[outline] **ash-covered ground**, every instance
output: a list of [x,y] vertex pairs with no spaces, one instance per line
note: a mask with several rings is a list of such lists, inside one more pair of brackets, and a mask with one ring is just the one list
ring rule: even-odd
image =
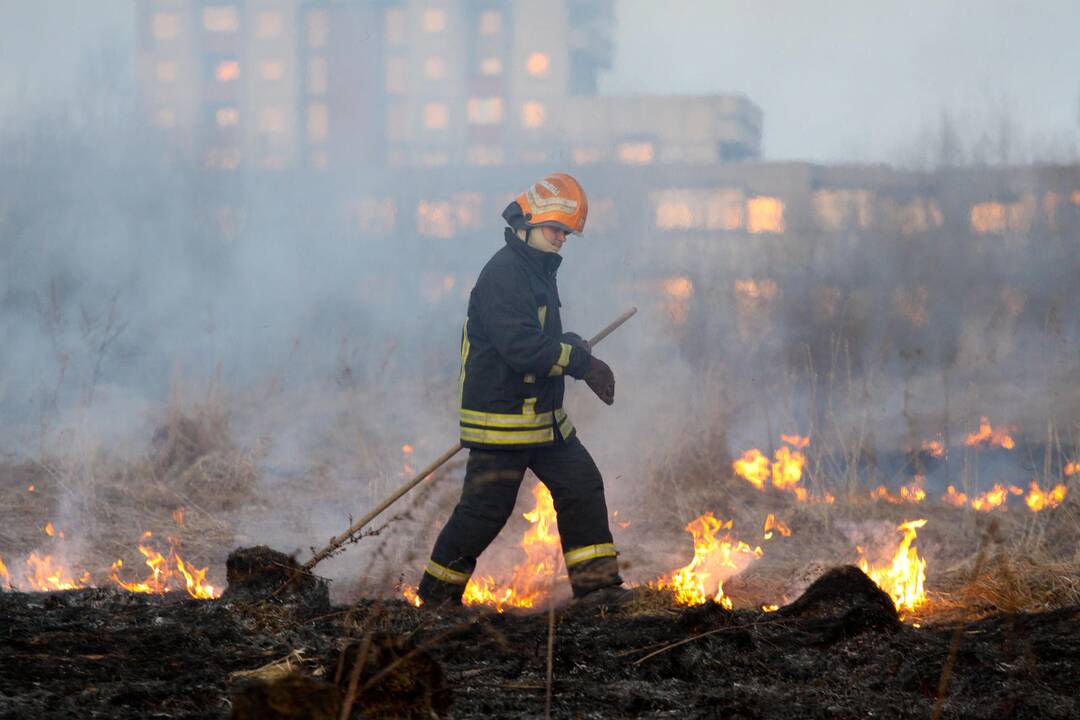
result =
[[724,609],[714,604],[678,610],[653,594],[617,610],[570,608],[524,615],[417,609],[399,601],[363,600],[348,607],[330,607],[317,588],[260,599],[273,582],[238,593],[235,585],[218,601],[178,600],[106,588],[42,594],[0,593],[0,717],[204,718],[209,717],[339,717],[353,679],[352,717],[543,717],[548,703],[549,631],[551,635],[550,713],[554,717],[929,718],[940,696],[942,718],[1080,718],[1080,605],[1041,613],[1000,614],[976,621],[918,627],[899,622],[890,600],[854,567],[827,571],[801,598],[773,613]]

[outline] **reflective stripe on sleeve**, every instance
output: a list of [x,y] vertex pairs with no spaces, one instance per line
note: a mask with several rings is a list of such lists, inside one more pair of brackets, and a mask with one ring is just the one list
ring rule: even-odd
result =
[[548,378],[549,377],[561,376],[564,372],[564,368],[557,364],[552,366],[548,374]]
[[425,569],[427,573],[440,580],[448,583],[460,585],[466,585],[470,578],[470,574],[456,571],[439,564],[431,560]]
[[561,435],[564,440],[568,439],[575,429],[573,424],[564,410],[560,409],[554,411],[554,416]]
[[550,426],[540,430],[527,430],[523,431],[505,430],[495,430],[460,426],[460,437],[462,441],[498,445],[537,444],[554,442],[554,430]]
[[573,346],[567,343],[560,343],[561,349],[560,355],[556,364],[562,368],[566,368],[570,362],[570,358]]
[[549,411],[537,414],[495,413],[488,413],[470,410],[462,408],[460,412],[460,422],[464,425],[474,425],[486,427],[536,429],[550,426],[553,422],[553,413]]
[[605,543],[573,549],[564,553],[564,559],[566,567],[569,568],[595,558],[608,557],[614,557],[618,555],[614,543]]

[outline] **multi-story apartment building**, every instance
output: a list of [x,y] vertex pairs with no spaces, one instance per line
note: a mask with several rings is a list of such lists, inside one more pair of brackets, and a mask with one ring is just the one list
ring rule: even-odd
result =
[[214,168],[340,168],[394,166],[485,166],[557,162],[561,165],[682,163],[705,164],[760,156],[761,111],[743,97],[608,97],[596,95],[598,73],[611,65],[614,0],[372,0],[358,3],[318,0],[147,0],[140,4],[140,82],[146,115],[176,147]]

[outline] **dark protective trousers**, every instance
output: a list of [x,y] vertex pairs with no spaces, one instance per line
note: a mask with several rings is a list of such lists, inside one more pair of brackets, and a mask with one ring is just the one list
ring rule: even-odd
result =
[[479,556],[495,538],[511,516],[526,469],[531,469],[546,486],[552,495],[564,557],[575,597],[603,587],[622,584],[610,530],[601,473],[575,433],[569,440],[550,446],[519,450],[498,451],[471,449],[467,464],[462,495],[450,518],[438,537],[417,593],[426,603],[459,602]]

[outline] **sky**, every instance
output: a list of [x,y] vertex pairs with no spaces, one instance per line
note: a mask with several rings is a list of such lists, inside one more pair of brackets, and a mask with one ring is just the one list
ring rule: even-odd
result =
[[[900,162],[947,110],[970,135],[997,124],[1007,114],[1024,146],[1022,154],[1046,156],[1059,147],[1080,145],[1080,43],[1076,42],[1080,5],[1076,0],[874,0],[754,0],[618,0],[614,66],[601,83],[606,94],[742,93],[764,110],[764,152],[768,159],[797,159],[827,162]],[[133,55],[135,0],[0,0],[0,119],[25,102],[64,98],[75,90],[82,55],[111,41]]]

